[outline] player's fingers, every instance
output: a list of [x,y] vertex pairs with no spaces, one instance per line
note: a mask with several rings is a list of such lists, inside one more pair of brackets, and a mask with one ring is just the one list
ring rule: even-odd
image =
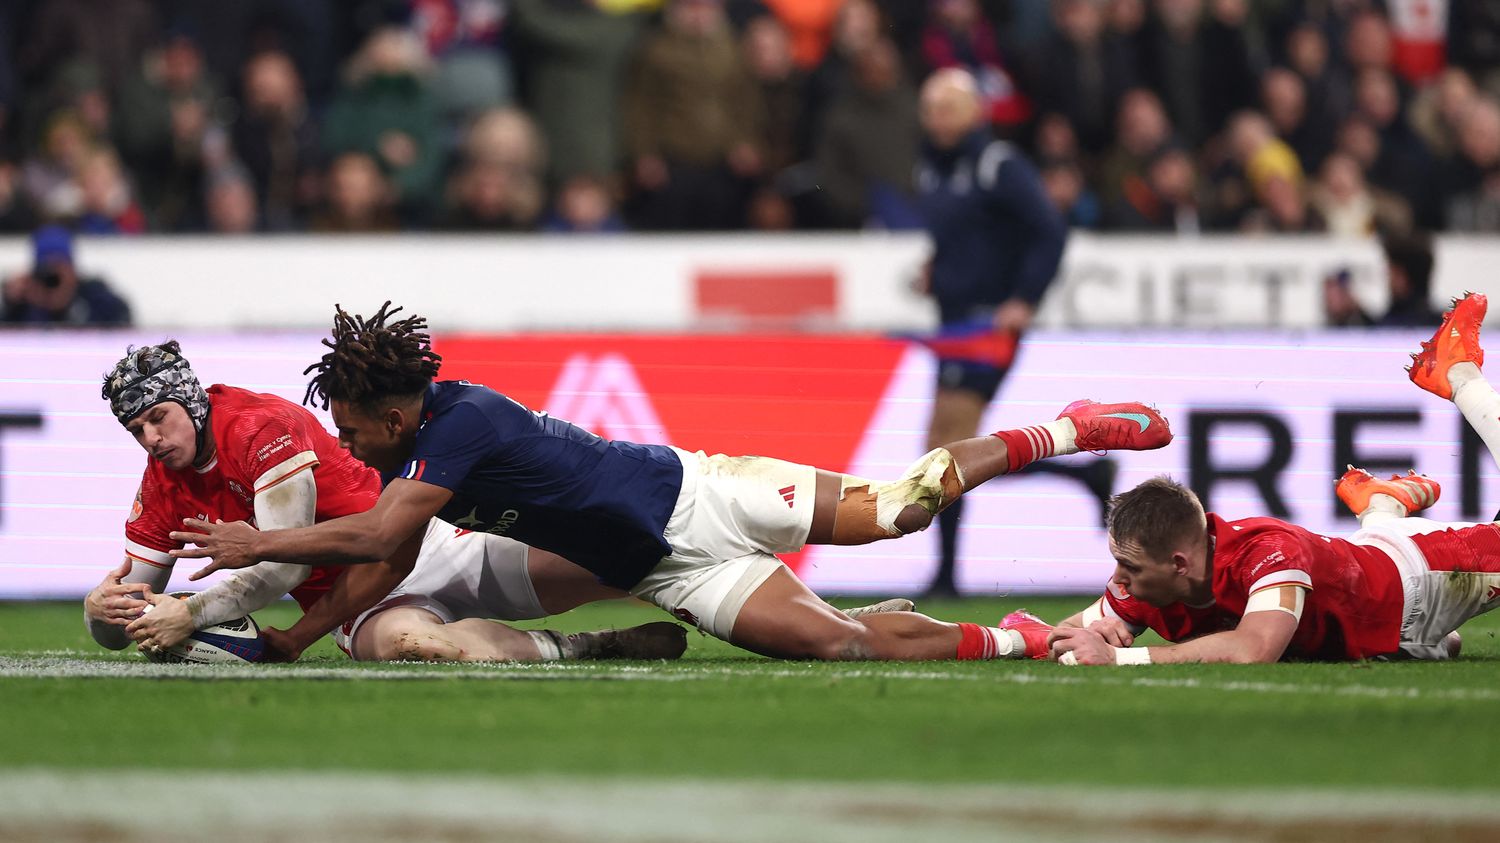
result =
[[124,576],[128,575],[132,567],[132,561],[128,556],[123,559],[121,564],[108,573],[107,580],[111,580],[115,583],[119,583]]
[[195,572],[189,576],[189,581],[196,581],[205,577],[214,572],[222,569],[222,567],[216,559],[207,566]]
[[193,532],[203,534],[211,534],[214,532],[213,527],[213,523],[203,519],[193,518],[185,518],[182,523],[187,530]]
[[[212,555],[212,550],[205,546],[177,548],[169,552],[171,556],[178,559],[191,558],[206,558]],[[196,540],[194,534],[175,532],[170,535],[175,541],[192,542]],[[195,536],[200,540],[204,536]]]

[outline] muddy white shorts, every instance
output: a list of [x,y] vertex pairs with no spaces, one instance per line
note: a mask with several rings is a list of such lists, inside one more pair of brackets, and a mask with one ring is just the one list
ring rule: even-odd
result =
[[359,626],[377,613],[399,607],[422,608],[438,616],[445,623],[473,617],[501,620],[522,620],[544,617],[547,613],[540,605],[527,569],[528,545],[500,536],[461,530],[436,518],[430,520],[414,570],[382,601],[334,631],[335,642],[347,653]]
[[798,551],[805,545],[812,521],[815,492],[816,468],[764,457],[708,456],[676,449],[685,471],[676,507],[663,535],[673,550],[630,593],[656,605],[717,638],[728,640],[739,612],[750,595],[783,564],[774,554]]
[[1416,659],[1446,658],[1443,639],[1472,618],[1500,606],[1500,573],[1466,572],[1433,569],[1410,536],[1451,529],[1461,529],[1475,525],[1467,523],[1439,522],[1423,518],[1410,517],[1382,520],[1359,531],[1349,538],[1352,543],[1379,547],[1395,561],[1403,585],[1404,597],[1401,643],[1401,650]]

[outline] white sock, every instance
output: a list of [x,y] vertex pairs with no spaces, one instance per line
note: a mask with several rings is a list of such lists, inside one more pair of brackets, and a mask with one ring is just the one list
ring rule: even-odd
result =
[[1053,456],[1076,454],[1079,450],[1076,445],[1076,426],[1072,420],[1067,418],[1062,418],[1037,426],[1050,433],[1054,444]]
[[1369,505],[1365,511],[1357,515],[1362,528],[1390,520],[1407,517],[1408,513],[1405,506],[1396,499],[1388,495],[1378,493],[1371,496]]
[[555,632],[544,629],[526,632],[537,648],[540,660],[545,661],[559,660],[564,658],[561,636]]
[[1453,401],[1470,426],[1480,437],[1491,453],[1496,464],[1500,466],[1500,396],[1473,364],[1459,363],[1450,368],[1449,380],[1454,389]]

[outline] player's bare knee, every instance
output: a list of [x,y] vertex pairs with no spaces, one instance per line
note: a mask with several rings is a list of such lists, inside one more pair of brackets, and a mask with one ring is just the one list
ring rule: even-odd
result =
[[894,521],[895,528],[903,535],[924,530],[930,525],[934,518],[934,514],[918,504],[910,504],[901,511]]
[[911,465],[898,481],[876,484],[856,477],[844,476],[834,528],[834,542],[841,544],[856,544],[900,536],[927,529],[935,515],[963,493],[964,483],[961,472],[951,453],[945,448],[935,448]]

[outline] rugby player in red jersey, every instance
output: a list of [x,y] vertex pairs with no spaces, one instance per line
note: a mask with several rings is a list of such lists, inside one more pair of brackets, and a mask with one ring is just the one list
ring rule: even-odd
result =
[[371,511],[293,530],[263,530],[193,518],[172,537],[199,545],[172,551],[177,558],[214,557],[209,570],[252,566],[265,559],[323,565],[361,563],[415,554],[424,542],[421,525],[436,514],[461,527],[508,535],[565,556],[615,585],[732,644],[766,655],[793,658],[906,660],[1006,658],[1020,655],[1022,637],[999,628],[942,622],[911,612],[895,612],[852,619],[822,601],[775,556],[811,544],[863,545],[921,530],[965,491],[1037,460],[1081,450],[1153,449],[1170,443],[1171,430],[1156,411],[1144,405],[1074,402],[1055,421],[936,447],[892,481],[874,481],[763,457],[711,456],[670,447],[607,440],[478,384],[435,380],[441,364],[420,316],[396,320],[388,302],[369,320],[337,310],[334,333],[307,395],[330,403],[341,441],[362,461],[382,471],[387,484]]
[[[1050,636],[1051,655],[1068,664],[1126,664],[1185,662],[1267,662],[1285,659],[1337,660],[1395,656],[1441,660],[1458,653],[1457,628],[1469,619],[1500,606],[1500,524],[1443,523],[1411,516],[1435,503],[1441,490],[1433,480],[1414,475],[1381,480],[1352,466],[1338,482],[1337,495],[1360,517],[1361,529],[1346,539],[1318,535],[1274,518],[1227,520],[1205,513],[1193,492],[1167,478],[1155,478],[1116,498],[1109,517],[1109,544],[1118,566],[1106,594],[1088,609],[1064,621]],[[1479,330],[1488,302],[1472,293],[1456,301],[1434,336],[1414,358],[1409,377],[1421,388],[1453,401],[1495,454],[1500,454],[1500,395],[1483,379]],[[1131,647],[1134,635],[1149,627],[1176,644],[1158,647]],[[1029,652],[1045,626],[1027,620]]]
[[[103,393],[117,418],[148,453],[146,468],[125,528],[126,558],[84,601],[89,630],[101,645],[120,650],[133,638],[155,647],[169,647],[199,629],[256,611],[289,592],[307,614],[288,631],[264,630],[275,657],[290,658],[331,629],[341,647],[358,659],[519,660],[570,658],[676,658],[686,645],[683,628],[665,621],[634,628],[567,635],[548,630],[525,632],[486,619],[526,620],[565,611],[588,601],[626,597],[563,558],[499,536],[470,533],[434,518],[425,528],[422,555],[404,571],[383,562],[356,568],[312,567],[267,562],[181,601],[162,598],[179,544],[168,536],[187,517],[253,521],[265,529],[301,526],[370,509],[380,494],[380,476],[351,457],[306,409],[278,397],[222,385],[203,389],[176,342],[131,350],[105,379]],[[370,608],[350,618],[336,613],[350,599]],[[319,602],[332,591],[337,599]]]

